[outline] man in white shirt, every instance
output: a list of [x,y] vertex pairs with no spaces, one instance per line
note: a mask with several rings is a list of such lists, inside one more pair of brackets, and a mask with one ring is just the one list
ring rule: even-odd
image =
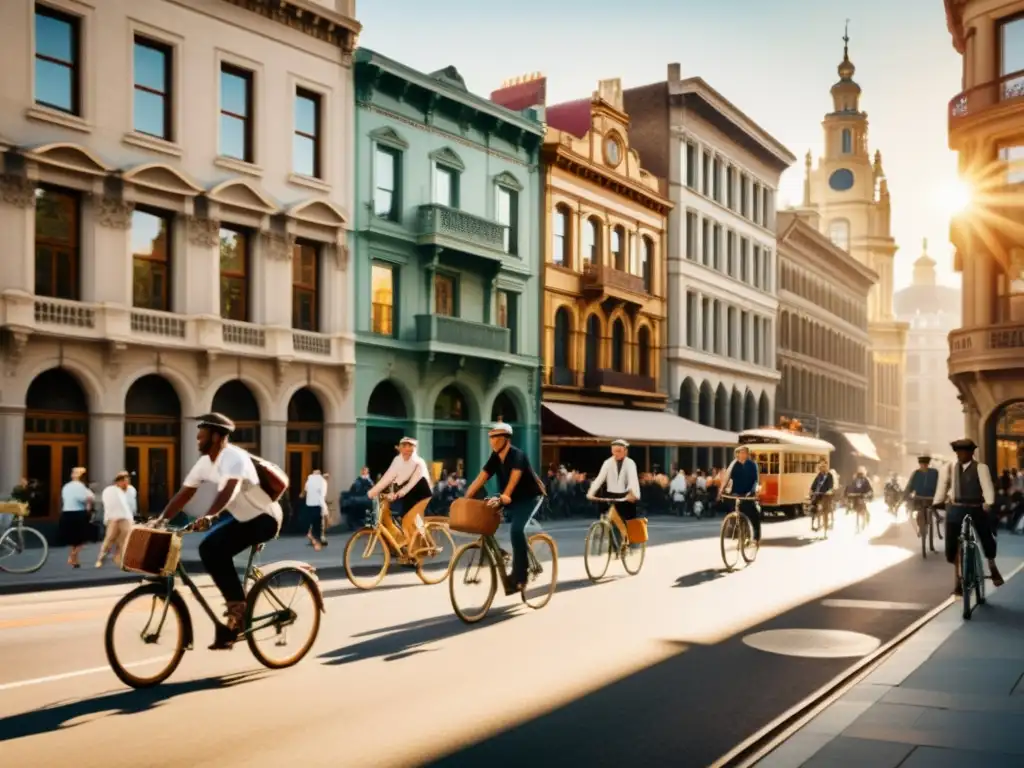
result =
[[684,513],[687,488],[687,483],[685,470],[680,468],[675,476],[672,480],[669,487],[673,509],[680,516]]
[[401,543],[407,555],[411,553],[410,547],[418,530],[422,529],[423,525],[422,515],[425,511],[432,495],[429,470],[425,462],[417,452],[418,443],[413,437],[403,437],[398,446],[399,453],[394,459],[388,469],[368,493],[370,499],[376,498],[382,490],[392,485],[397,486],[397,491],[387,494],[387,499],[392,502],[401,500],[402,522],[402,532],[398,531],[391,518],[390,510],[385,510],[382,522],[387,528]]
[[325,537],[325,530],[324,525],[327,514],[327,482],[320,469],[315,469],[307,478],[302,495],[311,515],[311,525],[307,533],[307,537],[316,551],[320,551]]
[[950,443],[957,456],[957,461],[942,467],[933,502],[936,505],[945,504],[948,496],[950,501],[945,518],[945,550],[947,562],[953,564],[956,578],[954,594],[962,595],[962,587],[959,565],[959,538],[965,515],[971,516],[979,542],[988,561],[993,585],[997,587],[1005,583],[995,563],[997,548],[989,512],[995,502],[995,491],[989,468],[973,459],[977,447],[973,440],[965,438]]
[[[227,602],[227,624],[216,623],[216,638],[210,650],[230,649],[238,638],[243,627],[246,606],[244,591],[232,559],[241,552],[277,537],[282,519],[281,506],[262,490],[252,455],[228,441],[235,428],[234,422],[222,414],[210,413],[199,418],[197,441],[201,457],[186,477],[181,488],[154,523],[175,517],[189,501],[204,481],[217,486],[218,492],[206,513],[195,522],[197,530],[210,529],[199,546],[200,560]],[[213,517],[227,513],[211,527]]]
[[609,518],[613,525],[613,534],[617,533],[622,538],[616,538],[616,547],[620,547],[622,541],[628,540],[624,521],[636,518],[636,503],[640,498],[640,488],[637,468],[635,463],[628,455],[628,441],[619,438],[611,443],[611,457],[604,462],[598,475],[590,487],[586,497],[593,501],[598,497],[598,490],[604,486],[604,491],[600,498],[614,499],[616,502]]
[[128,491],[130,484],[130,476],[125,470],[117,474],[113,484],[104,489],[101,496],[104,523],[106,532],[95,567],[101,569],[108,553],[113,549],[113,560],[116,565],[120,565],[124,545],[134,521],[134,514]]

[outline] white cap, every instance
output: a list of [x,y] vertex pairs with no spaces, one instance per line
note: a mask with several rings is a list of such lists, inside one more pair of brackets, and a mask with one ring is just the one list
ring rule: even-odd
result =
[[411,444],[414,448],[418,446],[418,441],[414,438],[406,436],[399,441],[399,445],[404,444]]
[[620,446],[625,448],[629,448],[629,443],[624,439],[620,439],[612,440],[611,445],[614,446]]
[[513,432],[512,426],[510,424],[503,422],[496,422],[490,427],[488,435],[493,436],[503,435],[508,436],[512,436]]

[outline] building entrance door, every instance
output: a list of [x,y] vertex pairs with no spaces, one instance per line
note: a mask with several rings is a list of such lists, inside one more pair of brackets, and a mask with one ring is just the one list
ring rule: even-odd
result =
[[133,475],[133,481],[138,491],[138,513],[144,518],[159,514],[165,507],[175,492],[177,441],[163,439],[147,439],[136,438],[127,440],[125,448],[125,469]]

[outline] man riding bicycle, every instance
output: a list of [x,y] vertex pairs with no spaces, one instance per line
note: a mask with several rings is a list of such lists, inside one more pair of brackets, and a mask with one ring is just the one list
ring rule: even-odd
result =
[[957,456],[957,461],[945,466],[940,474],[933,501],[936,506],[946,503],[947,496],[951,497],[945,520],[945,551],[947,562],[953,564],[956,578],[954,594],[962,595],[962,585],[959,574],[959,542],[960,530],[965,516],[970,515],[983,552],[988,561],[993,585],[997,587],[1005,583],[995,564],[997,547],[988,512],[995,502],[995,492],[989,468],[973,459],[977,446],[972,439],[965,438],[950,443]]
[[511,425],[501,422],[494,424],[488,433],[492,454],[478,475],[467,489],[465,498],[474,498],[492,476],[497,476],[499,494],[498,501],[511,518],[510,536],[513,553],[511,581],[519,591],[526,587],[528,567],[528,549],[525,527],[544,493],[543,484],[534,472],[526,453],[512,445],[511,439],[513,432]]
[[592,484],[587,494],[587,499],[593,501],[599,496],[598,491],[604,485],[602,497],[616,500],[615,509],[619,520],[612,518],[612,532],[616,550],[620,549],[625,533],[625,521],[636,518],[636,503],[640,497],[640,488],[636,464],[628,455],[628,442],[623,439],[616,439],[611,444],[611,457],[605,460],[598,475]]
[[812,504],[819,504],[823,520],[827,520],[831,513],[833,493],[835,489],[834,476],[829,470],[827,461],[823,459],[818,463],[818,473],[812,482],[810,490],[810,499]]
[[904,494],[903,490],[900,486],[897,474],[891,471],[889,478],[884,487],[883,492],[885,503],[889,507],[890,511],[895,512],[896,508],[902,499]]
[[[411,545],[418,530],[422,528],[423,523],[422,516],[426,509],[432,496],[429,478],[429,470],[424,460],[417,452],[418,443],[413,437],[403,437],[400,441],[398,447],[399,452],[378,482],[366,493],[371,500],[377,497],[383,489],[393,484],[398,485],[398,491],[387,496],[390,502],[401,500],[402,530],[404,541],[401,546],[407,556],[411,554]],[[398,533],[396,528],[391,533]]]
[[723,493],[741,498],[738,505],[740,512],[750,521],[754,534],[754,541],[759,544],[761,537],[761,517],[756,498],[759,487],[759,472],[758,465],[750,459],[749,447],[741,446],[735,450],[735,459],[728,467],[725,474],[727,479]]
[[[225,599],[227,611],[225,624],[217,622],[215,640],[210,650],[230,649],[243,630],[246,605],[245,594],[234,564],[234,557],[243,551],[277,537],[282,521],[282,507],[262,490],[253,458],[247,451],[230,443],[229,436],[236,430],[233,421],[222,414],[210,413],[200,417],[198,425],[197,442],[201,457],[187,475],[182,486],[155,521],[154,525],[173,518],[182,510],[204,481],[217,485],[218,492],[209,508],[194,524],[196,530],[210,529],[199,546],[199,555],[204,567]],[[221,518],[211,527],[214,518],[223,512]]]
[[[928,455],[923,455],[918,458],[919,467],[910,475],[903,497],[904,502],[910,500],[919,531],[927,531],[927,516],[933,503],[939,480],[939,474],[938,470],[930,466],[932,458]],[[934,546],[931,551],[935,551]]]

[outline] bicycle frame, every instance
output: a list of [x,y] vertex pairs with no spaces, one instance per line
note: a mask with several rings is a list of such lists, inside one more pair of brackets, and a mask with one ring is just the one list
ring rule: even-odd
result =
[[[495,534],[480,537],[481,548],[488,552],[492,564],[496,567],[506,595],[510,595],[517,591],[516,584],[511,582],[511,574],[506,570],[504,557]],[[541,496],[526,522],[524,529],[530,525],[543,505],[545,497]],[[536,558],[528,543],[527,548],[528,564],[530,568],[538,565]]]
[[[369,557],[378,539],[382,539],[393,555],[401,558],[400,549],[401,545],[384,521],[385,514],[390,525],[397,527],[391,514],[389,501],[377,498],[372,512],[373,522],[369,526],[375,533],[369,540],[364,551],[364,557]],[[426,528],[426,523],[434,519],[422,514],[423,527],[417,529],[417,534],[413,539],[414,544],[419,538],[424,542],[424,546],[408,550],[408,560],[415,560],[422,554],[430,552],[438,548]]]

